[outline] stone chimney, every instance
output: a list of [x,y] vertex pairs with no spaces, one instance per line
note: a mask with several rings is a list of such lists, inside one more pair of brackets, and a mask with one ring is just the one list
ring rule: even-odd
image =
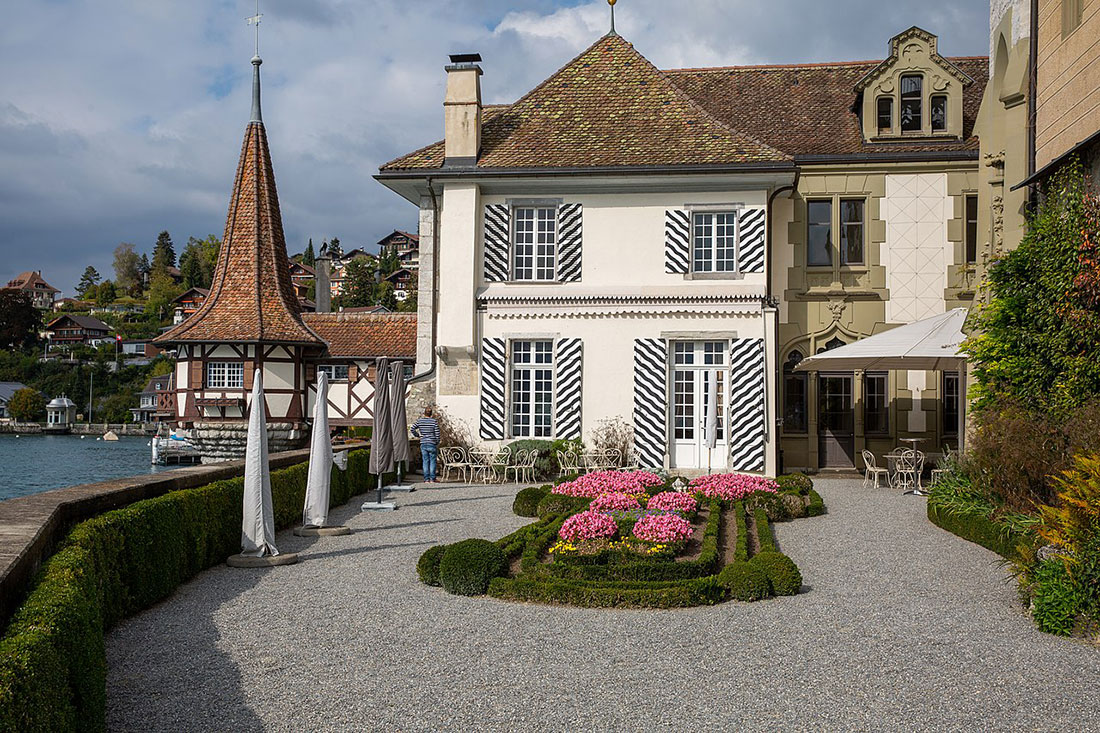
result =
[[327,313],[331,311],[331,257],[326,253],[315,258],[315,309],[317,313]]
[[450,56],[451,64],[445,67],[447,74],[447,84],[444,104],[445,112],[445,155],[444,166],[471,167],[476,165],[481,143],[481,102],[480,77],[482,70],[478,64],[482,60],[479,54],[456,54]]

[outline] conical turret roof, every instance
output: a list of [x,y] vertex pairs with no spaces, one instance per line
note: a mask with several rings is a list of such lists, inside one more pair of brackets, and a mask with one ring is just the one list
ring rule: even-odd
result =
[[224,236],[209,295],[199,310],[183,322],[156,339],[156,343],[215,342],[256,342],[323,345],[322,340],[302,322],[298,301],[292,284],[276,186],[265,128],[259,113],[259,58],[253,60],[255,68],[252,118],[247,127],[230,202]]

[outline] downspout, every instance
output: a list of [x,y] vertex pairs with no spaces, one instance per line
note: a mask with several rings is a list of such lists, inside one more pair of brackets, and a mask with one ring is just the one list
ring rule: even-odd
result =
[[414,375],[409,379],[409,383],[423,381],[433,377],[436,371],[437,357],[435,352],[436,344],[436,320],[434,316],[436,284],[436,274],[438,266],[439,240],[439,207],[431,176],[426,178],[427,188],[432,201],[432,238],[434,250],[431,279],[433,309],[431,335],[431,366],[424,372]]
[[[779,325],[778,304],[774,299],[772,283],[773,273],[772,268],[773,232],[772,222],[773,202],[780,193],[790,191],[792,199],[797,189],[800,176],[800,169],[796,168],[794,181],[789,185],[780,187],[772,191],[767,201],[766,252],[766,270],[764,308],[775,305],[776,311],[773,334],[773,341],[777,349],[772,367],[774,374],[774,400],[776,415],[780,413],[781,408],[780,395],[781,370],[778,349],[778,329]],[[782,471],[781,456],[778,448],[779,426],[779,419],[776,417],[771,420],[776,438],[776,470],[777,474]],[[767,352],[764,359],[767,360]]]
[[[1037,116],[1037,72],[1039,0],[1031,0],[1029,24],[1030,28],[1028,70],[1027,125],[1026,144],[1027,166],[1027,175],[1029,179],[1036,171],[1036,138]],[[1033,208],[1037,199],[1037,188],[1033,184],[1029,189],[1029,203]]]

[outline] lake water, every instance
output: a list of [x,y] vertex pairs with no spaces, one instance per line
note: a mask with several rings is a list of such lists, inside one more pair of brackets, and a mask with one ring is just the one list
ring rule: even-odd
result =
[[19,437],[4,433],[0,438],[0,500],[37,493],[46,490],[142,474],[155,473],[166,468],[150,464],[151,449],[148,444],[150,439],[145,437],[122,437],[118,442],[97,440],[95,436],[61,436],[27,435]]

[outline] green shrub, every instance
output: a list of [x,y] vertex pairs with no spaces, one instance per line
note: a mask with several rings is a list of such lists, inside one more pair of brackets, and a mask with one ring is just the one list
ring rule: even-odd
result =
[[1007,526],[994,521],[981,514],[971,513],[958,513],[939,507],[929,502],[927,509],[927,516],[932,523],[962,538],[984,547],[1009,560],[1017,560],[1022,558],[1026,548],[1031,546],[1033,540],[1028,536],[1011,531]]
[[777,551],[773,533],[769,524],[767,514],[763,508],[757,508],[754,512],[754,518],[755,526],[758,542],[758,552],[773,552]]
[[1059,559],[1050,559],[1040,563],[1033,571],[1033,590],[1032,615],[1039,629],[1045,632],[1063,636],[1072,634],[1076,624],[1080,603],[1080,590]]
[[490,584],[489,594],[497,598],[516,601],[561,604],[597,608],[676,608],[715,604],[724,600],[726,592],[714,576],[669,582],[595,582],[522,576],[517,578],[494,578]]
[[534,468],[535,479],[540,481],[555,480],[559,478],[560,468],[557,458],[557,451],[572,450],[576,452],[584,449],[580,441],[574,440],[553,440],[523,439],[514,441],[507,446],[511,448],[513,456],[520,450],[538,450],[538,455]]
[[769,579],[763,568],[750,562],[736,562],[728,565],[718,574],[717,581],[720,585],[728,590],[730,597],[736,600],[749,602],[763,599],[771,596],[771,588]]
[[796,564],[787,556],[776,551],[764,551],[753,557],[749,564],[755,564],[763,570],[769,581],[773,595],[786,596],[797,595],[800,591],[802,584],[802,576]]
[[[26,600],[15,612],[0,642],[0,731],[105,729],[105,663],[104,635],[115,623],[163,599],[179,584],[204,569],[220,563],[239,550],[244,479],[236,478],[167,494],[111,511],[77,524],[39,572]],[[308,468],[303,464],[271,472],[276,528],[283,528],[300,521]],[[367,451],[352,451],[346,475],[334,468],[332,506],[373,486]]]
[[513,511],[517,516],[526,517],[534,517],[538,516],[538,505],[541,500],[550,493],[551,485],[537,487],[528,487],[523,489],[518,492],[513,503]]
[[826,513],[826,508],[823,500],[816,490],[810,489],[808,493],[809,499],[809,503],[807,504],[805,516],[809,517],[820,516]]
[[443,554],[439,567],[440,582],[444,589],[451,594],[468,596],[483,595],[488,589],[490,580],[502,574],[506,568],[506,560],[503,551],[493,543],[482,539],[467,539],[449,546]]
[[779,487],[779,492],[787,492],[796,493],[800,495],[806,495],[813,487],[813,483],[809,476],[802,473],[782,474],[775,479]]
[[[750,511],[763,510],[769,520],[782,522],[793,519],[796,515],[792,509],[791,499],[795,499],[800,509],[802,505],[801,496],[794,496],[771,492],[757,491],[745,497],[746,506]],[[800,510],[798,515],[802,515]]]
[[544,519],[552,515],[567,514],[573,514],[586,510],[592,499],[549,493],[539,501],[537,508],[537,514],[540,519]]
[[418,560],[417,565],[417,573],[421,582],[430,586],[440,586],[440,564],[443,556],[449,546],[447,545],[437,545],[430,548],[423,553]]
[[734,512],[736,527],[736,540],[734,558],[734,562],[744,562],[748,560],[749,547],[748,538],[748,531],[746,513],[743,502],[737,501],[734,505]]

